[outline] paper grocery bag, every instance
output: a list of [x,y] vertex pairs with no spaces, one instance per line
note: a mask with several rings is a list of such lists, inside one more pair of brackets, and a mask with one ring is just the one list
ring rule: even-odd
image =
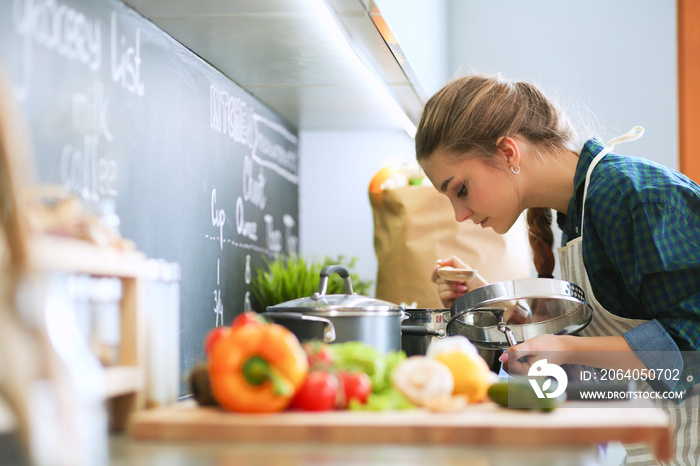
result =
[[378,264],[376,287],[376,298],[395,303],[405,303],[411,307],[415,302],[417,308],[443,308],[437,290],[437,285],[430,280],[437,259],[444,258],[454,255],[476,270],[489,282],[532,277],[534,272],[525,219],[521,217],[506,235],[499,235],[490,228],[482,228],[470,221],[457,222],[449,199],[431,186],[407,186],[399,188],[370,193],[370,202],[373,210],[374,224],[374,243]]

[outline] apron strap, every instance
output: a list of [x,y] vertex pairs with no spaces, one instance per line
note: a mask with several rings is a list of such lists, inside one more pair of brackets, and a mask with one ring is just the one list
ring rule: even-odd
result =
[[614,138],[609,141],[604,149],[595,156],[590,165],[587,171],[585,181],[582,205],[581,226],[580,236],[583,238],[583,234],[585,209],[585,202],[587,198],[587,193],[590,179],[594,168],[613,148],[616,144],[636,140],[642,136],[644,132],[644,128],[640,126],[636,126],[624,134]]
[[619,136],[612,139],[608,141],[607,146],[612,149],[616,144],[636,140],[642,137],[644,133],[644,128],[641,126],[636,126],[624,134]]

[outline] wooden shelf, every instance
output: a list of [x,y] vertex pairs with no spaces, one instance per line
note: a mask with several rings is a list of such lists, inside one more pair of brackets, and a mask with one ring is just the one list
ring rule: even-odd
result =
[[67,237],[44,235],[32,238],[31,257],[32,262],[39,270],[56,270],[97,275],[138,278],[143,274],[146,257],[139,251],[123,251],[112,248],[99,246],[85,241]]
[[105,368],[106,382],[106,397],[112,407],[110,414],[110,425],[113,430],[123,430],[130,414],[135,411],[145,409],[145,385],[146,345],[144,301],[146,258],[144,254],[138,251],[128,251],[96,245],[87,241],[66,237],[52,235],[34,236],[30,241],[30,259],[33,269],[39,273],[62,272],[70,274],[81,274],[99,277],[113,277],[121,280],[121,293],[120,342],[116,364]]
[[131,366],[115,366],[105,368],[106,382],[107,389],[106,394],[107,398],[111,398],[138,392],[143,390],[145,385],[143,372],[139,367]]

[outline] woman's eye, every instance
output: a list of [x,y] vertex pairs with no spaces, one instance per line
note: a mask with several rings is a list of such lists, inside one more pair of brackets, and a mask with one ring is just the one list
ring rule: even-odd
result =
[[464,196],[466,196],[467,192],[466,185],[464,184],[463,183],[457,195],[458,198],[460,198]]

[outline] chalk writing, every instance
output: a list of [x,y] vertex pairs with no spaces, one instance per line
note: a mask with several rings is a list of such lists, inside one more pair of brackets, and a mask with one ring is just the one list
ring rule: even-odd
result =
[[250,312],[253,310],[250,298],[250,291],[246,291],[244,299],[244,304],[243,306],[244,312]]
[[276,253],[280,252],[282,248],[282,235],[281,231],[274,229],[274,220],[271,214],[267,214],[264,216],[264,220],[266,227],[266,235],[267,247],[272,251]]
[[221,297],[221,292],[219,288],[214,291],[214,310],[216,317],[216,326],[223,325],[223,303]]
[[[269,256],[274,256],[273,252],[265,248],[265,247],[254,244],[239,242],[228,238],[224,238],[223,241],[224,243],[240,249],[253,251],[262,254]],[[219,242],[221,237],[208,235],[204,235],[205,239],[212,241]]]
[[[246,256],[246,263],[244,275],[246,285],[250,285],[252,277],[252,273],[250,265],[251,257],[248,253]],[[243,306],[244,312],[249,312],[253,310],[250,298],[250,291],[248,290],[245,294]]]
[[102,82],[96,80],[86,94],[79,93],[73,94],[72,103],[72,118],[73,128],[82,133],[95,133],[103,137],[108,141],[113,141],[113,135],[107,122],[107,116],[109,105]]
[[[270,168],[294,184],[298,184],[297,166],[298,164],[297,141],[297,137],[292,134],[284,127],[260,115],[254,114],[254,119],[256,124],[255,139],[252,149],[252,156],[255,162],[263,166]],[[281,135],[286,142],[284,145],[273,141]]]
[[257,224],[254,222],[246,221],[244,217],[244,210],[243,199],[238,196],[236,204],[236,228],[239,235],[246,237],[256,242],[258,238],[257,233]]
[[293,234],[293,229],[296,223],[293,217],[288,214],[283,214],[283,223],[285,226],[285,233],[286,249],[288,253],[294,253],[297,251],[298,241],[298,237]]
[[264,191],[266,179],[261,169],[256,179],[253,174],[254,168],[253,160],[250,157],[246,156],[243,165],[243,198],[259,208],[264,210],[267,200]]
[[216,189],[213,189],[211,196],[211,205],[212,225],[219,228],[220,234],[220,249],[223,249],[223,227],[225,223],[226,219],[225,211],[222,209],[216,209]]
[[65,188],[80,195],[86,201],[95,202],[105,198],[113,198],[118,194],[116,186],[118,175],[118,168],[116,160],[100,155],[100,142],[103,138],[107,141],[113,140],[113,135],[107,123],[107,114],[108,104],[103,85],[100,81],[95,81],[85,93],[75,93],[71,100],[71,115],[72,127],[82,138],[82,145],[65,144],[62,151],[60,164],[61,180]]
[[[221,259],[217,258],[216,273],[216,288],[213,292],[214,300],[214,305],[213,309],[215,314],[215,326],[223,325],[223,316],[224,310],[223,301],[221,297],[220,280],[221,276],[220,271],[220,260]],[[215,188],[212,192],[212,220],[220,220],[213,214],[214,210],[214,205],[216,198],[216,191]],[[226,220],[222,220],[221,222],[222,226],[225,221]]]
[[252,275],[251,267],[250,263],[251,261],[251,257],[248,253],[248,255],[246,255],[246,263],[244,275],[246,285],[251,283]]
[[22,83],[19,90],[20,98],[25,99],[30,90],[33,64],[33,44],[35,43],[68,59],[85,65],[93,72],[98,70],[102,64],[101,30],[100,22],[87,18],[84,14],[77,10],[61,4],[55,0],[13,0],[12,7],[12,17],[15,30],[23,39],[22,51],[23,73]]
[[113,197],[117,195],[117,191],[114,185],[118,173],[116,161],[97,156],[99,141],[98,136],[91,134],[84,135],[82,147],[75,147],[69,143],[65,145],[61,155],[61,177],[64,187],[73,192],[79,193],[84,200],[97,201],[103,197]]
[[140,97],[143,97],[145,93],[145,88],[144,84],[141,80],[141,69],[140,30],[137,29],[135,34],[134,45],[127,45],[127,40],[125,35],[118,33],[117,13],[112,11],[111,20],[111,32],[110,36],[111,40],[111,73],[113,81],[119,83],[124,89],[135,94]]
[[242,99],[216,87],[215,85],[210,85],[210,127],[220,133],[227,135],[235,141],[252,148],[254,137],[254,110]]

